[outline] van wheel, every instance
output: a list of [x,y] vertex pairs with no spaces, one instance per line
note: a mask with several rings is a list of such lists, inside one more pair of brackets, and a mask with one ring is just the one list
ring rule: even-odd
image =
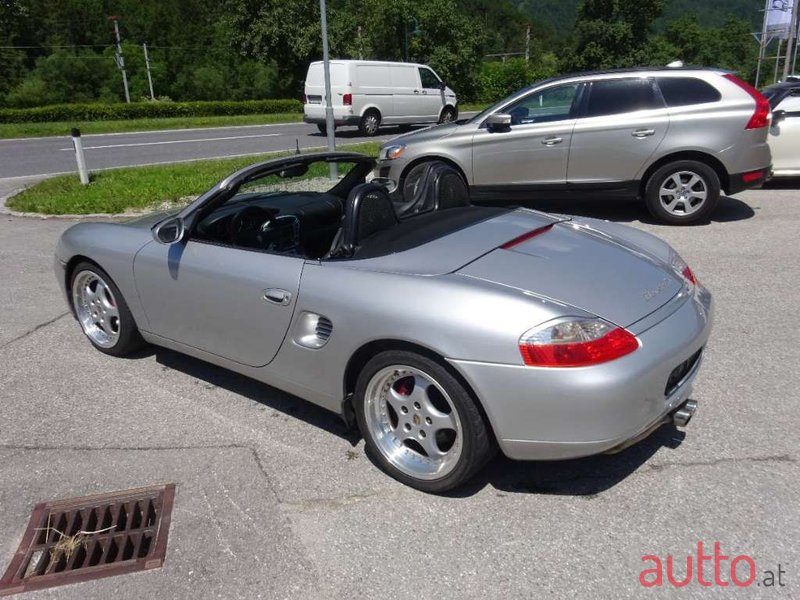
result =
[[362,118],[359,127],[359,132],[364,136],[372,136],[377,135],[381,120],[381,114],[376,110],[373,109],[366,112]]
[[650,213],[658,220],[669,224],[682,225],[708,220],[719,199],[721,186],[717,173],[710,166],[698,161],[684,160],[670,163],[660,168],[648,179],[645,190],[645,203]]
[[457,117],[457,113],[454,108],[450,107],[445,107],[442,111],[440,116],[439,123],[441,124],[445,123],[449,123],[455,121]]
[[[317,126],[318,130],[321,134],[326,136],[327,134],[327,125],[325,124],[318,123]],[[336,128],[334,124],[334,133]]]

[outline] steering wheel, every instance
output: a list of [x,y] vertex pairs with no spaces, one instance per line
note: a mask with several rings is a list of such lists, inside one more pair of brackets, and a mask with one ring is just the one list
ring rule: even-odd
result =
[[235,246],[239,246],[260,248],[262,244],[261,235],[263,228],[267,227],[275,218],[273,212],[259,206],[250,205],[243,208],[234,214],[229,223],[229,231],[230,243]]

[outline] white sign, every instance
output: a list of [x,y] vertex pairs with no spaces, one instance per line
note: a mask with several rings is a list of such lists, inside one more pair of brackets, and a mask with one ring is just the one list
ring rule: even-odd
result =
[[793,4],[794,0],[769,0],[769,7],[765,16],[767,27],[767,33],[772,36],[784,39],[788,37],[791,21]]

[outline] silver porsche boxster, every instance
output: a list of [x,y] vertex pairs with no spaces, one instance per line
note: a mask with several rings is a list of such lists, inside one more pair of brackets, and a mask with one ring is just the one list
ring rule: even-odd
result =
[[119,357],[149,342],[231,369],[336,412],[363,434],[368,454],[391,476],[422,491],[441,492],[463,483],[481,468],[498,448],[511,459],[564,459],[623,449],[666,423],[687,424],[697,405],[689,396],[711,328],[713,299],[678,254],[665,242],[637,229],[598,220],[551,215],[528,209],[472,206],[460,175],[445,164],[432,164],[412,197],[392,198],[378,183],[366,183],[375,161],[360,154],[340,152],[291,156],[256,164],[230,175],[182,210],[125,223],[79,223],[63,233],[56,251],[56,276],[83,332],[98,350]]

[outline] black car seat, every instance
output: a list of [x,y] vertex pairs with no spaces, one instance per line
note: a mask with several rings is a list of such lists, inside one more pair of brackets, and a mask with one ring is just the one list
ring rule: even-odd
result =
[[400,220],[417,214],[433,211],[466,206],[470,206],[469,190],[459,172],[448,164],[441,162],[431,162],[423,165],[423,171],[413,192],[412,197],[398,199],[395,203],[395,208]]
[[360,246],[362,242],[379,231],[393,227],[399,223],[393,204],[387,192],[383,186],[372,183],[367,183],[356,186],[351,190],[345,203],[342,225],[334,238],[330,250],[324,258],[338,258],[352,256]]

